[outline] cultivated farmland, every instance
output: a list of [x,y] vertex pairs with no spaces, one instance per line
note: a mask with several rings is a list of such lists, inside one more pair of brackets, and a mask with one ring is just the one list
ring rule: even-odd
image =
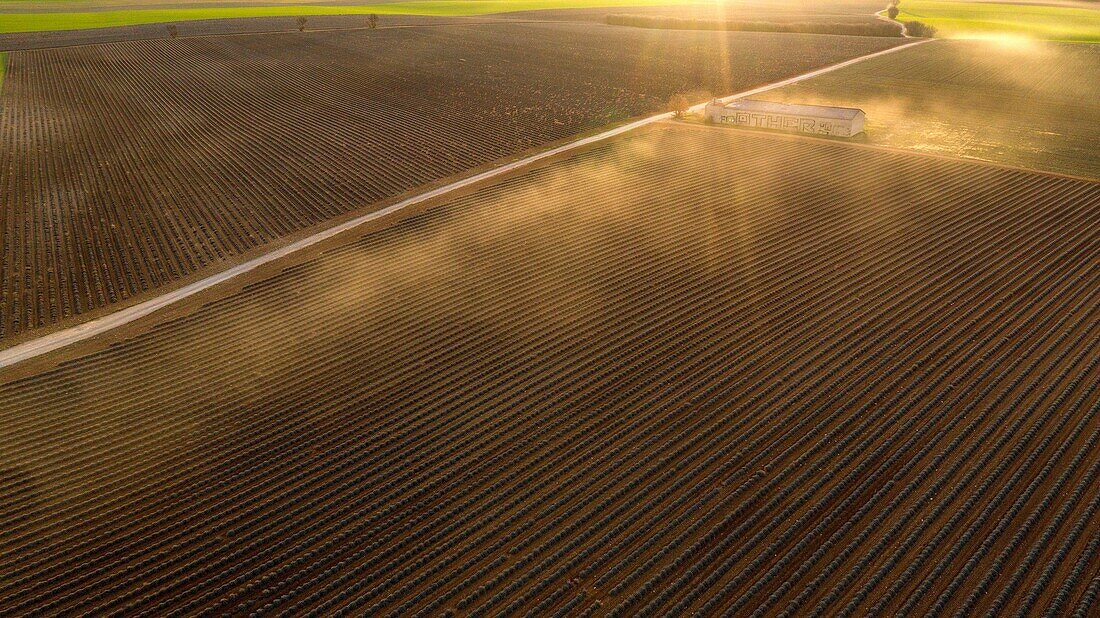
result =
[[649,31],[589,25],[511,24],[144,41],[8,53],[8,72],[0,101],[0,225],[3,249],[0,288],[0,339],[121,301],[323,222],[483,164],[630,117],[662,110],[675,92],[728,93],[898,44],[896,40],[850,37]]
[[[51,48],[130,41],[174,38],[169,32],[166,24],[158,23],[102,28],[21,33],[0,33],[0,49],[8,51]],[[270,17],[193,21],[172,24],[178,38],[185,38],[216,35],[293,33],[299,30],[296,17]],[[380,18],[380,28],[430,25],[437,26],[481,23],[497,18],[487,17],[455,17],[408,15],[388,15]],[[364,15],[309,16],[306,31],[313,33],[332,30],[368,29],[368,16]]]
[[1020,37],[1073,42],[1100,42],[1100,11],[1096,2],[1088,0],[1018,1],[1001,2],[948,0],[902,0],[898,20],[916,20],[935,26],[939,36],[950,38],[980,38],[1003,39],[1007,37]]
[[1100,179],[1100,159],[1096,156],[1100,135],[1100,81],[1083,76],[1100,75],[1100,45],[1019,42],[1009,45],[979,41],[937,41],[869,61],[759,96],[766,100],[861,107],[867,114],[866,142],[874,144],[990,161]]
[[668,124],[519,175],[337,248],[104,350],[0,387],[0,564],[0,612],[189,614],[235,612],[400,615],[687,615],[693,610],[795,615],[898,612],[1090,613],[1096,600],[1100,460],[1100,183],[816,140]]
[[[0,24],[0,32],[35,32],[100,28],[186,21],[286,17],[301,16],[361,15],[376,14],[456,16],[484,15],[510,11],[521,11],[609,6],[633,6],[653,4],[677,4],[681,0],[465,0],[461,2],[442,0],[383,1],[378,3],[338,2],[331,4],[223,2],[203,2],[201,7],[194,3],[169,0],[143,4],[132,4],[128,7],[82,6],[80,2],[53,2],[49,7],[37,2],[26,4],[39,9],[7,12]],[[4,3],[0,3],[0,10],[4,10]]]

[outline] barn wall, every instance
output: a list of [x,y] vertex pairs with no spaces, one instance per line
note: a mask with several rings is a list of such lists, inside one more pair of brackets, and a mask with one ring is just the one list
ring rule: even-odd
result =
[[862,113],[851,119],[839,119],[835,118],[733,109],[718,105],[708,105],[705,112],[707,122],[730,124],[739,126],[842,137],[850,137],[862,131],[864,117]]

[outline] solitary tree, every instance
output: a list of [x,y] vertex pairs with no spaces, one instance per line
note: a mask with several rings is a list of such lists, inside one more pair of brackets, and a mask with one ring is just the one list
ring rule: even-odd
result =
[[887,12],[888,16],[891,20],[895,20],[899,13],[899,9],[896,4],[892,4],[892,5],[888,7]]
[[683,93],[679,93],[672,96],[669,101],[669,109],[673,114],[675,118],[683,118],[690,106],[690,103],[687,97]]
[[178,38],[178,30],[177,26],[173,24],[166,25],[167,32],[171,38]]
[[370,29],[376,29],[378,26],[379,19],[377,14],[370,14],[368,18],[368,24]]
[[308,20],[305,16],[299,16],[296,20],[298,27],[299,31],[304,31]]

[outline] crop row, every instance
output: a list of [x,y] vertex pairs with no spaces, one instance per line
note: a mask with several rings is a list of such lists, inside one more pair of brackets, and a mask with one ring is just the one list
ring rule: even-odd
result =
[[[486,24],[291,35],[261,35],[130,42],[12,53],[0,107],[0,232],[3,236],[0,276],[0,339],[122,301],[356,209],[366,208],[427,184],[613,122],[663,109],[672,94],[682,90],[736,91],[892,45],[891,41],[827,39],[794,54],[780,35],[647,34],[575,24]],[[736,66],[728,80],[703,67]],[[634,53],[644,43],[652,47],[653,56],[640,62]],[[781,56],[783,62],[763,61],[760,55]]]
[[668,127],[595,148],[566,161],[511,178],[332,251],[109,349],[0,388],[1,446],[11,469],[0,477],[3,563],[14,565],[0,584],[0,612],[174,615],[223,613],[421,615],[549,615],[820,614],[880,612],[980,613],[1088,611],[1095,598],[1096,447],[1100,434],[1100,185],[985,166],[728,130]]

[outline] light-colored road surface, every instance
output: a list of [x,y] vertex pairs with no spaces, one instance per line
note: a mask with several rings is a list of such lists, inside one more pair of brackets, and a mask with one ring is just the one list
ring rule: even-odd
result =
[[907,26],[904,23],[891,19],[880,12],[875,14],[875,17],[879,20],[892,24],[900,28],[901,35],[905,38],[914,38],[908,32]]
[[[0,351],[0,369],[7,367],[91,338],[140,319],[166,307],[239,276],[362,225],[406,208],[460,189],[513,171],[544,159],[617,136],[672,117],[670,112],[649,117],[524,158],[409,198],[385,208],[348,221],[183,287],[168,292],[158,297],[81,324]],[[724,102],[761,93],[805,80],[861,62],[928,42],[928,38],[852,59],[749,90],[724,97]],[[690,111],[701,111],[705,106],[705,102],[692,107]]]

